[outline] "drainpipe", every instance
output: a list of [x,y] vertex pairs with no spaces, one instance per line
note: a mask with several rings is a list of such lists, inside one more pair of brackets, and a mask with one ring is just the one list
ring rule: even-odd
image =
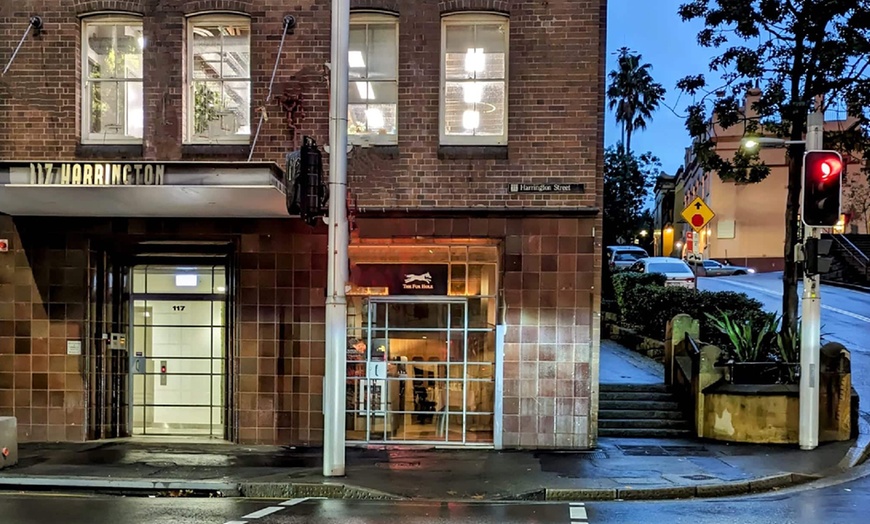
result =
[[328,242],[328,276],[326,306],[325,375],[323,391],[324,433],[323,473],[324,477],[345,476],[345,400],[347,332],[347,306],[345,290],[348,279],[348,244],[349,238],[346,201],[347,181],[347,152],[348,70],[350,0],[332,0],[331,14],[332,18],[331,40],[330,93],[329,187]]

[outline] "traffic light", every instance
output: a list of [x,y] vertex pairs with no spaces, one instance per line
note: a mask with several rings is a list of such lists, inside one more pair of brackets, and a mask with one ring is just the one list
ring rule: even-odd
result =
[[838,223],[840,216],[841,185],[843,170],[843,161],[841,156],[837,151],[808,151],[804,156],[804,169],[802,216],[804,224],[809,227],[833,227]]
[[824,274],[829,272],[832,266],[833,258],[829,256],[833,241],[832,239],[807,238],[804,245],[805,265],[805,273],[810,276]]
[[323,173],[322,156],[316,142],[312,137],[304,136],[301,151],[295,151],[287,155],[287,179],[292,181],[292,187],[287,187],[287,210],[292,215],[299,214],[306,223],[312,226],[316,224],[317,218],[324,216],[328,199],[327,187],[323,179]]

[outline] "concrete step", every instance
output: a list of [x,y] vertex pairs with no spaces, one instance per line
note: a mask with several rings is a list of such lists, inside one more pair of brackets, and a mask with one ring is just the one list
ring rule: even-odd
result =
[[599,395],[600,400],[636,400],[641,401],[645,400],[652,401],[669,401],[674,400],[674,396],[668,392],[624,391],[602,391]]
[[636,400],[632,401],[622,400],[601,400],[599,403],[599,411],[640,410],[644,410],[653,411],[657,410],[674,411],[679,411],[680,407],[678,403],[674,401],[642,401]]
[[599,388],[600,392],[669,392],[669,387],[664,384],[601,384]]
[[615,429],[617,428],[645,430],[672,429],[683,429],[687,430],[691,428],[687,421],[683,420],[655,419],[599,419],[599,428]]
[[685,420],[684,412],[677,410],[599,410],[599,420],[612,419],[648,419],[671,420]]
[[676,429],[638,429],[616,428],[599,428],[599,437],[626,438],[690,438],[694,436],[694,432],[690,430]]

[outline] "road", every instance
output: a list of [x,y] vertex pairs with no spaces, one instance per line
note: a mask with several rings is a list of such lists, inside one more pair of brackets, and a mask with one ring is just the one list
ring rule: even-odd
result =
[[[827,341],[840,342],[851,351],[852,363],[852,382],[861,399],[861,412],[870,413],[870,293],[856,291],[822,284],[822,313],[821,317],[823,338]],[[698,289],[713,291],[733,291],[742,292],[760,301],[768,311],[781,313],[782,280],[782,272],[740,276],[707,278],[698,278]]]
[[[805,486],[776,494],[737,498],[677,501],[556,503],[521,502],[517,503],[405,502],[379,502],[301,499],[268,501],[247,499],[129,498],[102,496],[63,496],[52,494],[36,494],[0,493],[0,521],[4,524],[40,524],[56,522],[67,524],[163,524],[204,524],[335,524],[342,523],[365,524],[500,524],[523,523],[605,524],[641,524],[665,522],[669,524],[744,524],[750,522],[754,524],[864,524],[870,511],[870,476],[822,488]],[[848,473],[854,477],[870,474],[870,465]]]

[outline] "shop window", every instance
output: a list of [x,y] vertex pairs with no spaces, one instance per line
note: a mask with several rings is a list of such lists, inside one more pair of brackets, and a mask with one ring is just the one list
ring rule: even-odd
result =
[[495,15],[458,14],[444,17],[442,22],[441,113],[440,140],[443,145],[503,145],[507,143],[508,124],[507,120],[508,94],[507,77],[509,26],[507,17]]
[[392,15],[358,13],[351,16],[349,47],[348,137],[351,144],[397,144],[398,54],[398,19]]
[[84,19],[82,23],[83,36],[82,41],[82,142],[90,144],[112,144],[141,143],[144,129],[143,105],[143,49],[145,45],[141,20],[133,17],[101,16]]
[[197,16],[188,21],[187,122],[187,143],[206,143],[224,144],[249,143],[251,134],[250,19],[238,16]]

